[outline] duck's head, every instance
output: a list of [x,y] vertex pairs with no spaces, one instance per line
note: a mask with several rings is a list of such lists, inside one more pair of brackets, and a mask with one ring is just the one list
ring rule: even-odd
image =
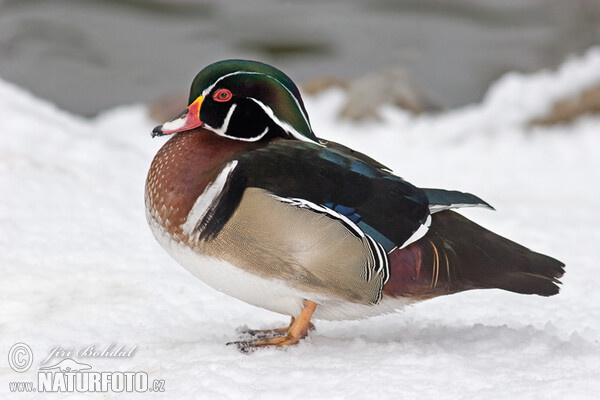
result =
[[197,74],[191,86],[188,108],[181,113],[178,117],[155,128],[152,133],[153,137],[187,131],[202,127],[218,135],[237,140],[252,142],[278,137],[286,137],[306,141],[319,142],[312,130],[299,90],[290,78],[278,69],[260,62],[244,60],[226,60],[211,64]]

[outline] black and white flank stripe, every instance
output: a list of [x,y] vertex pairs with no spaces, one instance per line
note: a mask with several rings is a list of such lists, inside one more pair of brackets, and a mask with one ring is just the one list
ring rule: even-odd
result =
[[[195,240],[204,239],[216,235],[236,207],[241,196],[240,190],[243,191],[243,185],[235,185],[236,181],[234,174],[239,161],[235,160],[230,162],[226,165],[212,182],[208,184],[201,195],[197,198],[188,215],[186,221],[182,225],[182,231]],[[231,202],[228,198],[224,198],[225,195],[229,195],[238,201]],[[237,191],[230,189],[233,187],[238,189]]]
[[282,202],[296,207],[308,209],[314,212],[324,215],[341,223],[351,234],[360,239],[368,246],[370,259],[364,267],[364,273],[363,277],[366,281],[370,281],[374,275],[382,275],[383,284],[387,283],[390,275],[390,268],[388,255],[382,245],[380,244],[370,236],[365,234],[356,224],[347,217],[325,206],[316,204],[307,200],[299,198],[288,198],[272,195],[273,197]]

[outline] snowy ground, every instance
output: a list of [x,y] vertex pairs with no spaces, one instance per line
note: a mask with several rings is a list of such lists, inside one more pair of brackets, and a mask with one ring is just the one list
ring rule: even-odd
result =
[[[360,321],[316,322],[317,330],[305,343],[286,351],[266,350],[245,356],[225,342],[236,339],[236,328],[245,325],[259,329],[287,324],[288,318],[253,307],[210,289],[173,262],[155,243],[144,218],[143,187],[148,164],[164,140],[150,139],[152,124],[142,106],[124,106],[89,120],[70,115],[6,82],[0,80],[0,119],[2,126],[0,153],[0,354],[0,397],[8,398],[10,381],[37,381],[37,372],[52,346],[76,350],[92,345],[99,349],[111,344],[138,347],[130,358],[71,358],[92,365],[94,371],[146,371],[151,379],[164,379],[166,392],[159,397],[173,399],[201,398],[328,399],[359,398],[406,399],[593,399],[600,391],[600,300],[596,257],[600,235],[600,117],[586,117],[566,126],[525,129],[528,120],[543,113],[555,99],[600,79],[600,48],[580,59],[569,61],[558,71],[526,76],[508,76],[493,86],[483,103],[437,116],[410,116],[396,109],[386,109],[383,122],[354,124],[334,117],[343,100],[341,92],[328,92],[306,101],[317,134],[363,150],[418,186],[470,190],[495,206],[498,211],[468,210],[467,216],[507,237],[564,261],[568,265],[561,294],[551,298],[518,295],[495,290],[467,292],[423,302],[395,314]],[[5,360],[10,348],[19,341],[30,345],[34,356],[33,367],[25,373],[14,372]],[[48,398],[35,393],[11,394],[13,399]],[[49,398],[81,398],[81,394],[64,393]],[[152,398],[158,393],[143,393],[129,397]],[[109,399],[119,394],[107,392],[95,396]]]

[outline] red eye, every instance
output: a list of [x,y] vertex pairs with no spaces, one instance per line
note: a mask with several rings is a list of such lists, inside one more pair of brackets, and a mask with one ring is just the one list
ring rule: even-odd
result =
[[227,89],[219,89],[218,91],[214,93],[213,98],[215,101],[220,102],[225,102],[229,101],[232,97],[232,92]]

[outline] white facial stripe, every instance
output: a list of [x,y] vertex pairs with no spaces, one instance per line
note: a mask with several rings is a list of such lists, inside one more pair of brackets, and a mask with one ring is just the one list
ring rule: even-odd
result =
[[225,136],[225,132],[227,131],[231,118],[237,106],[237,104],[232,104],[232,105],[229,109],[223,121],[223,124],[218,128],[211,128],[214,132],[222,136]]
[[206,128],[214,132],[220,136],[237,140],[242,141],[250,142],[254,142],[259,140],[263,138],[268,132],[269,128],[267,126],[265,129],[259,136],[250,138],[244,138],[235,136],[227,135],[226,133],[228,129],[230,121],[235,110],[238,104],[234,104],[230,107],[221,127],[219,128],[215,128],[205,123],[205,128]]
[[206,124],[205,123],[205,127],[210,130],[214,132],[220,136],[240,141],[249,142],[254,142],[258,141],[264,137],[267,133],[268,131],[268,127],[258,136],[249,138],[245,138],[234,136],[228,135],[224,133],[222,134],[218,132],[213,128]]
[[272,109],[268,106],[258,100],[253,98],[249,98],[259,105],[262,108],[272,121],[282,128],[284,131],[290,134],[295,138],[300,140],[317,144],[321,145],[320,143],[316,142],[309,138],[301,134],[294,128],[289,124],[280,120],[274,113]]
[[[225,75],[216,80],[213,84],[206,88],[202,93],[205,98],[213,89],[219,82],[228,77],[237,75],[241,74],[258,75],[262,75],[273,80],[283,87],[290,95],[293,99],[297,107],[300,111],[306,123],[306,125],[310,127],[310,124],[308,118],[300,104],[298,100],[290,90],[278,80],[270,76],[263,73],[258,72],[244,71],[237,71]],[[300,140],[316,143],[312,140],[307,138],[299,133],[288,124],[284,124],[290,128],[288,129],[285,128],[278,118],[274,117],[273,111],[268,107],[258,101],[258,100],[251,98],[261,105],[271,110],[269,116],[273,116],[272,119],[285,130],[291,134],[296,138]]]
[[256,74],[258,75],[260,73],[249,72],[239,71],[235,71],[237,72],[230,73],[222,76],[216,80],[213,84],[208,87],[202,92],[202,96],[206,97],[211,90],[222,80],[228,77],[244,73],[251,74]]
[[271,76],[266,75],[264,75],[280,84],[289,94],[293,99],[297,107],[300,111],[306,123],[306,125],[310,127],[310,123],[309,122],[308,117],[304,112],[303,108],[299,103],[298,99],[294,95],[288,88],[279,81]]

